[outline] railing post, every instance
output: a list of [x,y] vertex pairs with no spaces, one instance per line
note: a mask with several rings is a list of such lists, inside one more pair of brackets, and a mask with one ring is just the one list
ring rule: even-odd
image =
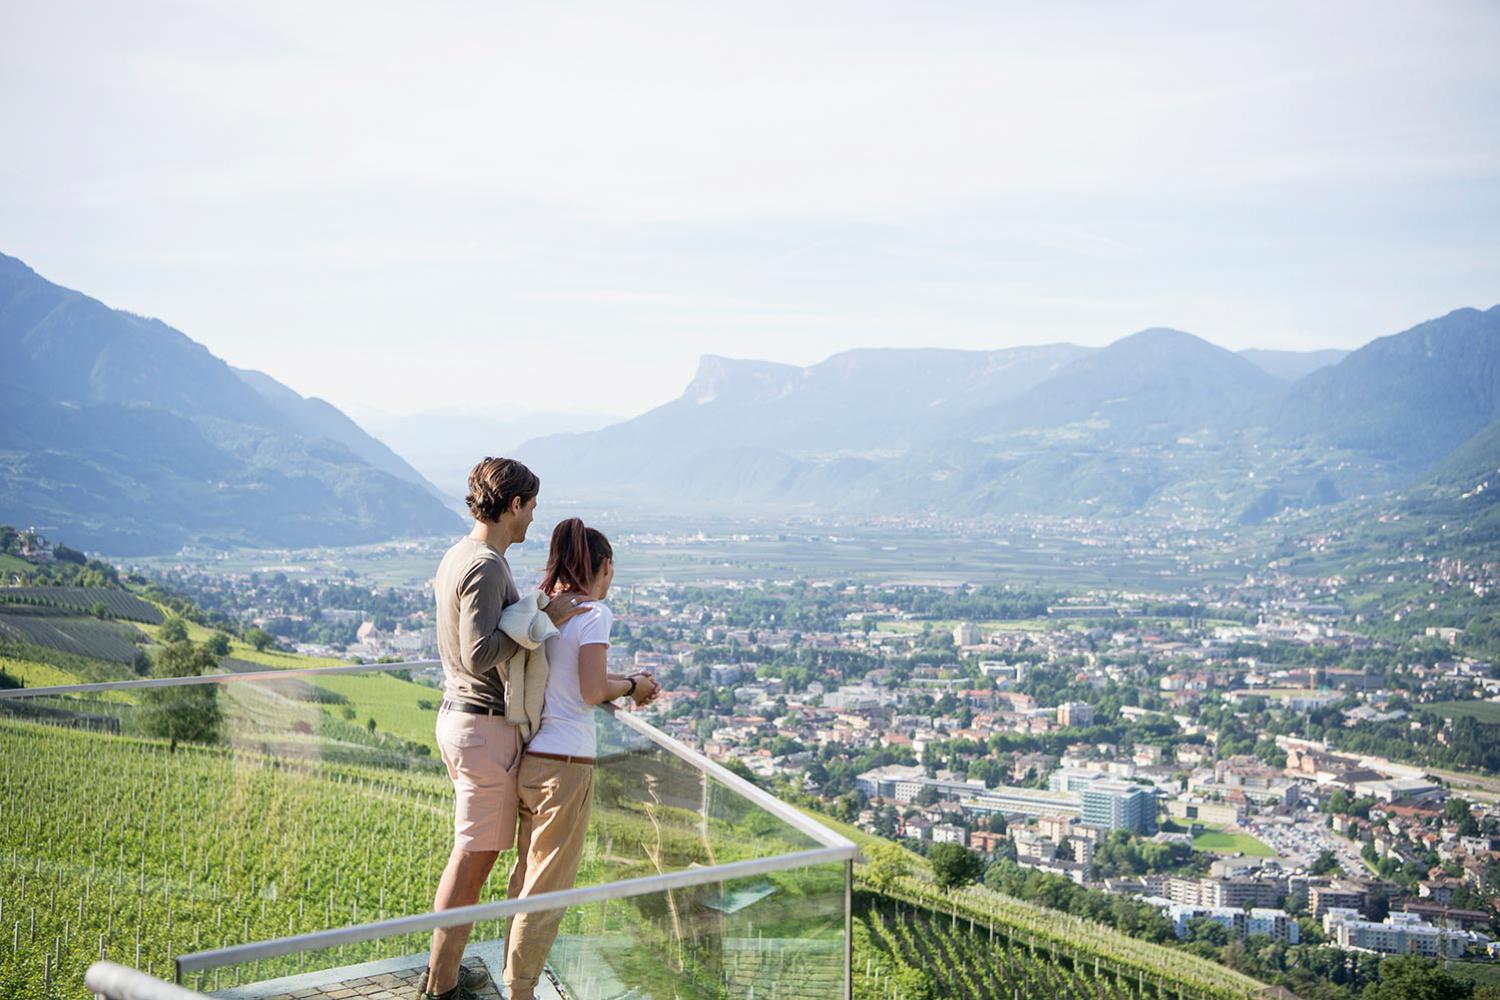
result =
[[844,862],[845,874],[844,897],[844,981],[842,994],[845,1000],[852,1000],[852,904],[853,860],[849,859]]

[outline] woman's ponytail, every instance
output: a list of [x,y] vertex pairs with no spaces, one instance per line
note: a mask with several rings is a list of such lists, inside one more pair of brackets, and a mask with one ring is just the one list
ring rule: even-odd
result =
[[603,534],[595,529],[586,527],[581,519],[575,517],[565,519],[557,524],[552,533],[548,561],[541,585],[542,592],[552,595],[564,590],[587,591],[606,558],[612,558],[612,548]]

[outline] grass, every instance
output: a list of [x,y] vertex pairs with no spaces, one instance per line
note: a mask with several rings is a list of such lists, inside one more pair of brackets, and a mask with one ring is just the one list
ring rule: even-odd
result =
[[37,568],[30,563],[17,557],[6,554],[0,554],[0,573],[7,574],[14,572],[28,575]]
[[[361,725],[373,717],[378,730],[408,740],[435,747],[434,735],[435,713],[419,706],[419,700],[437,701],[441,699],[441,691],[387,674],[344,674],[319,679],[314,683],[322,689],[344,696],[355,713],[354,722]],[[229,657],[275,669],[301,669],[332,666],[349,666],[348,661],[325,657],[311,657],[275,650],[258,651],[237,639],[232,639]],[[189,639],[198,643],[206,641],[215,631],[200,624],[185,621]],[[140,626],[154,639],[158,639],[160,626]],[[340,711],[340,707],[332,707],[336,715]]]
[[1446,718],[1472,718],[1483,724],[1500,724],[1500,702],[1486,701],[1450,701],[1433,703],[1421,706],[1424,709]]
[[78,677],[56,666],[0,656],[0,669],[10,676],[19,680],[28,688],[71,685],[79,683]]
[[[419,701],[439,702],[443,694],[436,689],[386,674],[344,674],[317,679],[316,687],[346,697],[356,714],[356,722],[362,724],[369,718],[374,718],[378,730],[430,746],[435,746],[434,735],[436,710],[420,708]],[[337,714],[340,708],[332,705],[332,710]]]
[[[10,676],[19,680],[27,688],[65,686],[86,683],[90,680],[53,664],[9,656],[0,656],[0,669]],[[123,691],[104,691],[93,696],[105,701],[129,703],[134,701],[134,696]]]
[[[237,639],[231,639],[229,656],[235,659],[258,664],[274,669],[294,669],[327,666],[348,665],[348,661],[329,657],[307,657],[296,653],[273,650],[258,651],[252,646]],[[184,620],[189,639],[196,643],[204,643],[214,634],[214,630],[196,623]],[[145,632],[155,641],[160,642],[159,633],[162,626],[138,625],[141,630]]]
[[878,844],[893,845],[901,849],[906,856],[913,871],[927,873],[931,870],[926,859],[898,842],[870,833],[850,824],[835,819],[825,813],[797,804],[792,804],[798,811],[852,841],[859,847],[862,853],[861,861],[868,861],[867,851],[871,847]]
[[1220,830],[1208,829],[1194,837],[1192,845],[1195,850],[1216,853],[1237,853],[1254,857],[1275,857],[1275,851],[1263,842],[1248,834],[1230,833]]

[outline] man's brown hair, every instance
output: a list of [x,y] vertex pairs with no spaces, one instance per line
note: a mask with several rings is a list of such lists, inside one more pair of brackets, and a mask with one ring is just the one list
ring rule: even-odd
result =
[[474,519],[491,523],[498,522],[501,514],[509,509],[513,499],[519,497],[524,505],[539,493],[539,478],[518,460],[496,457],[486,457],[473,468],[468,479],[468,491],[465,502]]

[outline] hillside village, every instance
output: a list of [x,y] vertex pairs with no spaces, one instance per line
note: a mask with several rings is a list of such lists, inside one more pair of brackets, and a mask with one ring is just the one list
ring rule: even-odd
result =
[[[1454,651],[1455,629],[1423,628],[1400,645],[1352,630],[1337,602],[1272,576],[1217,610],[1172,619],[1143,616],[1159,595],[1094,595],[1047,605],[1025,623],[921,622],[895,594],[874,586],[803,589],[801,607],[844,606],[843,620],[826,627],[791,628],[763,612],[752,625],[735,608],[771,606],[778,592],[790,615],[795,588],[724,586],[719,601],[686,602],[671,588],[633,588],[625,614],[630,663],[661,673],[670,687],[660,714],[668,731],[768,783],[803,790],[867,830],[923,847],[947,843],[1158,906],[1183,939],[1212,922],[1240,939],[1257,934],[1295,944],[1308,934],[1342,947],[1451,957],[1488,952],[1500,863],[1500,814],[1493,788],[1456,790],[1419,763],[1365,750],[1362,737],[1393,731],[1412,749],[1449,747],[1474,720],[1435,714],[1431,704],[1496,697],[1500,683],[1491,664]],[[1251,612],[1239,623],[1213,619],[1234,609]],[[1122,853],[1151,858],[1121,865]]]

